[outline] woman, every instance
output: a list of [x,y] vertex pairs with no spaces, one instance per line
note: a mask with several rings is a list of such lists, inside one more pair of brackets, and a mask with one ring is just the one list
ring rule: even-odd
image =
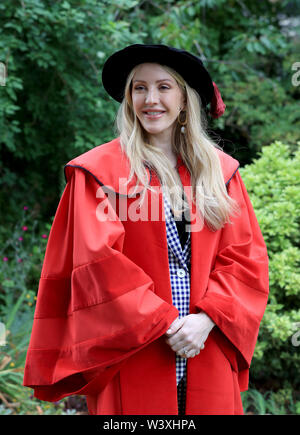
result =
[[147,45],[135,44],[113,54],[104,65],[102,77],[104,87],[111,96],[121,103],[117,120],[120,137],[78,156],[65,166],[67,184],[58,207],[49,238],[40,283],[31,339],[25,368],[24,385],[34,388],[35,396],[43,400],[55,401],[72,394],[86,394],[90,414],[243,414],[240,392],[247,389],[249,368],[268,295],[268,259],[265,245],[252,207],[238,170],[238,162],[217,148],[204,131],[204,111],[209,104],[212,117],[222,116],[225,107],[217,87],[199,59],[186,51],[162,45]]

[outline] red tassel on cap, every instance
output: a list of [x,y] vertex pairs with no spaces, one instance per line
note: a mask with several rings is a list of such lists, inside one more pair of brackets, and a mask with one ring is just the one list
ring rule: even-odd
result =
[[218,118],[224,114],[226,106],[222,99],[220,92],[216,84],[213,81],[214,90],[214,94],[210,104],[210,115],[214,118]]

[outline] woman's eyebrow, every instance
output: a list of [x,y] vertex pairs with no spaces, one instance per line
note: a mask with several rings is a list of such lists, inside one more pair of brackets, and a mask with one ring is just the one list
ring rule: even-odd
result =
[[[163,82],[163,81],[167,81],[172,82],[172,80],[170,79],[165,78],[167,79],[161,79],[156,81],[156,83]],[[140,82],[147,83],[146,81],[137,79],[132,81],[135,82]]]

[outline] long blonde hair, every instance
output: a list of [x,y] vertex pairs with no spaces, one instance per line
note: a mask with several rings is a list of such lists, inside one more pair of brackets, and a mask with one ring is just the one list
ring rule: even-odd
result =
[[[229,223],[231,215],[237,211],[236,202],[228,195],[224,180],[219,158],[216,149],[220,147],[210,139],[205,130],[206,126],[206,121],[200,98],[197,92],[187,84],[179,74],[168,66],[161,65],[176,81],[185,96],[186,102],[186,134],[180,132],[181,127],[178,122],[173,131],[172,146],[175,155],[180,155],[191,175],[193,200],[202,219],[201,229],[205,222],[211,230],[217,230],[223,227],[225,223]],[[176,216],[189,209],[188,201],[183,200],[183,189],[179,175],[163,151],[156,146],[150,144],[147,140],[147,135],[134,112],[131,95],[132,80],[137,67],[135,67],[128,76],[125,88],[124,98],[117,112],[116,125],[120,138],[121,147],[127,155],[131,165],[129,182],[135,174],[138,183],[140,182],[144,185],[143,200],[147,189],[151,189],[148,183],[145,164],[156,172],[173,211]]]

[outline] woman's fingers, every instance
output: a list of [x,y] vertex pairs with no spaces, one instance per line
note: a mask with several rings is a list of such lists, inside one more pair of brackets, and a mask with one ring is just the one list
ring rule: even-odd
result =
[[188,349],[184,347],[182,348],[181,348],[175,353],[178,355],[182,357],[187,358],[189,357],[189,353],[191,353],[192,349]]
[[193,348],[189,348],[186,346],[182,347],[175,353],[178,355],[185,358],[192,358],[198,355],[199,355],[200,351],[201,350]]
[[191,314],[180,319],[178,318],[171,324],[166,334],[166,342],[171,348],[175,352],[182,357],[191,358],[197,355],[205,348],[204,343],[210,333],[212,321],[206,316],[200,316],[200,314]]
[[171,348],[174,352],[183,351],[184,348],[187,349],[189,348],[187,343],[185,341],[179,340],[172,343],[171,343],[167,341],[167,342]]
[[179,317],[175,319],[169,327],[166,333],[167,336],[171,336],[177,332],[181,327],[184,321],[183,318],[179,319]]
[[203,342],[200,346],[198,345],[200,344],[189,341],[186,337],[183,337],[180,335],[175,334],[175,335],[167,339],[166,340],[167,344],[172,348],[172,350],[176,352],[184,347],[188,349],[203,350],[204,348],[204,344]]

